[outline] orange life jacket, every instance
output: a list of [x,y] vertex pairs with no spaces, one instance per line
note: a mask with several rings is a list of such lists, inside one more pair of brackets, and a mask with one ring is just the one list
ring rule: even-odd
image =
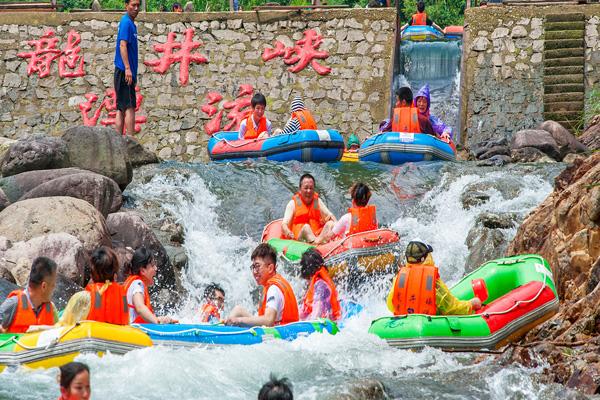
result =
[[260,316],[264,315],[267,301],[267,296],[268,290],[271,285],[275,285],[282,291],[284,299],[284,307],[282,311],[281,320],[275,324],[285,324],[298,321],[299,319],[299,315],[297,303],[292,287],[281,275],[276,274],[268,280],[263,290],[263,296],[261,304],[258,311],[258,315]]
[[[143,282],[141,276],[137,275],[130,275],[123,284],[126,297],[130,287],[134,281],[139,280]],[[148,308],[152,314],[154,314],[153,309],[151,305],[150,298],[147,285],[143,284],[144,286],[144,303]],[[136,317],[133,321],[130,321],[130,323],[149,323],[138,313]],[[135,307],[133,303],[133,295],[132,297],[132,304],[127,304],[129,308],[135,310]]]
[[18,301],[14,317],[12,323],[7,327],[7,332],[12,333],[25,333],[31,325],[53,325],[55,322],[54,318],[55,314],[54,306],[51,302],[43,304],[42,308],[37,317],[33,310],[33,306],[30,302],[24,290],[17,289],[11,292],[7,298],[13,297],[17,297]]
[[305,204],[298,192],[292,198],[295,203],[295,210],[290,229],[293,233],[295,238],[298,239],[301,229],[305,224],[309,224],[314,235],[319,235],[322,230],[323,226],[321,223],[321,213],[318,204],[318,195],[315,191],[311,204]]
[[408,267],[402,267],[398,273],[392,299],[392,303],[394,308],[394,315],[417,314],[435,315],[437,311],[436,300],[436,283],[439,278],[438,268],[434,266],[418,264],[412,264]]
[[205,323],[209,322],[210,318],[213,317],[220,320],[220,313],[217,307],[209,303],[206,303],[202,306],[201,311],[201,322]]
[[421,133],[421,130],[418,118],[418,111],[416,107],[398,107],[394,109],[392,124],[392,131],[395,132]]
[[253,113],[251,113],[246,119],[246,130],[244,135],[244,139],[253,139],[258,137],[262,133],[267,131],[267,124],[266,117],[261,117],[258,124],[257,129],[254,128],[254,124]]
[[348,209],[351,215],[351,220],[350,225],[349,234],[352,234],[377,229],[376,208],[374,205],[368,205],[364,207],[353,207]]
[[295,117],[299,121],[301,130],[308,130],[306,129],[316,130],[317,126],[312,115],[308,110],[304,109],[305,110],[296,111],[292,113],[292,117]]
[[337,291],[335,285],[330,277],[326,268],[322,266],[312,277],[303,300],[303,314],[308,315],[312,314],[314,295],[314,287],[317,280],[320,279],[326,283],[331,293],[330,301],[331,309],[331,315],[326,314],[318,316],[322,318],[329,318],[335,321],[341,319],[341,307],[337,295]]
[[122,286],[115,282],[111,282],[104,293],[100,294],[100,290],[105,283],[92,283],[87,285],[86,289],[90,294],[90,310],[86,319],[96,321],[109,323],[119,325],[129,325],[129,317],[128,306],[126,298],[126,294]]
[[412,25],[415,26],[423,26],[427,25],[427,14],[424,12],[420,13],[418,12],[412,16]]

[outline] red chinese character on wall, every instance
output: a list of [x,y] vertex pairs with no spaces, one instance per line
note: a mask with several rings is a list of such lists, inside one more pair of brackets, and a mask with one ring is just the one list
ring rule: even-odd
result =
[[[254,89],[252,85],[248,84],[242,84],[239,88],[236,100],[224,102],[222,106],[224,110],[219,110],[215,105],[221,101],[223,97],[220,93],[214,92],[209,92],[206,97],[208,103],[201,106],[201,110],[210,117],[214,117],[209,122],[204,125],[204,129],[207,134],[211,135],[222,130],[225,131],[237,130],[242,120],[248,116],[251,103],[251,99]],[[221,129],[222,119],[224,111],[225,110],[230,110],[226,117],[230,122]]]
[[304,32],[304,38],[297,41],[295,47],[286,47],[281,41],[274,41],[274,48],[266,48],[262,55],[262,59],[266,62],[277,57],[283,57],[283,60],[286,65],[293,65],[287,69],[291,72],[296,73],[304,69],[310,64],[315,71],[321,75],[326,75],[331,72],[331,68],[320,64],[315,60],[323,60],[329,57],[328,51],[319,51],[318,49],[324,39],[316,31],[311,29]]
[[[107,117],[101,120],[100,123],[104,126],[108,126],[115,125],[116,113],[116,94],[114,89],[112,88],[106,90],[102,101],[94,112],[92,109],[99,97],[93,93],[84,94],[87,101],[79,104],[79,108],[82,115],[84,126],[96,126],[103,110],[107,111]],[[141,131],[141,124],[147,122],[147,117],[142,115],[137,115],[143,101],[143,96],[141,95],[139,87],[136,86],[136,105],[135,128],[135,132],[138,133]]]
[[56,47],[59,39],[55,37],[55,31],[49,30],[38,40],[33,40],[26,42],[35,49],[30,52],[22,52],[17,54],[18,57],[29,58],[27,70],[28,76],[37,73],[40,78],[46,77],[50,74],[52,62],[59,58],[59,75],[61,78],[70,77],[79,77],[85,75],[84,68],[84,60],[83,56],[79,54],[81,50],[78,45],[80,42],[80,36],[75,30],[68,31],[67,44],[64,50],[61,50]]
[[207,57],[199,53],[192,53],[192,51],[202,45],[201,41],[197,42],[193,41],[194,32],[194,28],[188,28],[184,34],[184,42],[175,42],[176,32],[170,32],[167,37],[167,42],[164,44],[156,44],[153,46],[155,51],[159,53],[164,53],[160,59],[147,61],[144,62],[145,65],[152,66],[154,71],[163,74],[167,72],[171,65],[177,62],[180,62],[179,80],[182,85],[187,85],[189,78],[189,67],[190,63],[208,63]]

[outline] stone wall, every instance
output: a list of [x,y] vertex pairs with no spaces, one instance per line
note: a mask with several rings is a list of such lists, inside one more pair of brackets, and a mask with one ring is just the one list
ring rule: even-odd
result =
[[[393,9],[350,9],[321,12],[294,11],[227,13],[164,14],[160,13],[139,14],[137,20],[140,64],[138,83],[143,102],[137,116],[146,116],[146,121],[140,121],[139,139],[148,148],[166,159],[197,161],[207,159],[205,125],[214,119],[207,95],[218,93],[222,98],[211,105],[218,111],[224,111],[222,127],[228,122],[226,102],[236,100],[242,84],[264,93],[268,99],[267,115],[276,127],[282,127],[289,116],[289,103],[295,91],[303,96],[306,104],[313,112],[320,127],[337,129],[346,134],[354,132],[364,136],[374,130],[385,115],[390,102],[389,85],[391,81],[395,15]],[[106,105],[110,108],[110,98],[105,94],[113,85],[113,59],[119,14],[101,13],[58,13],[54,14],[2,13],[0,17],[0,79],[3,84],[0,93],[0,135],[13,138],[38,131],[58,135],[68,127],[84,122],[82,107],[88,104],[88,124],[94,124],[94,112],[101,109],[95,123],[111,124]],[[188,28],[194,28],[193,40],[202,44],[193,51],[206,57],[207,63],[190,63],[188,84],[181,84],[180,63],[172,64],[163,75],[142,64],[144,60],[155,60],[162,55],[154,50],[154,44],[166,42],[169,32],[175,32],[179,42]],[[327,58],[315,60],[322,66],[332,68],[329,74],[321,75],[310,65],[296,73],[290,72],[281,55],[265,62],[262,57],[265,49],[274,48],[277,40],[289,49],[297,44],[306,30],[313,30],[323,38],[316,50],[328,52]],[[27,41],[37,40],[50,29],[55,32],[57,52],[46,77],[40,77],[42,69],[28,76],[29,58],[19,57],[20,53],[32,52],[33,44]],[[80,35],[85,75],[81,77],[60,77],[59,64],[68,61],[68,33],[71,29]]]
[[544,24],[546,14],[583,13],[586,21],[585,42],[585,85],[586,99],[593,87],[600,79],[600,47],[598,30],[600,11],[599,5],[562,5],[558,6],[527,6],[472,8],[465,12],[466,33],[464,45],[463,78],[461,96],[461,122],[463,143],[470,144],[504,136],[510,138],[514,132],[523,129],[533,128],[544,120],[544,42],[545,37]]

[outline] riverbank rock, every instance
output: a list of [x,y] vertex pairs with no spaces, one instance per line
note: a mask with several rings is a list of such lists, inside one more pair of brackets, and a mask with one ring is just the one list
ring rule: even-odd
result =
[[71,162],[71,166],[77,167],[98,173],[114,180],[122,191],[132,181],[132,167],[127,154],[127,146],[124,139],[111,128],[101,127],[76,126],[67,130],[62,137],[66,144]]
[[551,157],[555,160],[559,161],[562,159],[559,147],[556,141],[548,131],[539,129],[535,130],[531,129],[517,131],[513,136],[511,144],[511,148],[513,151],[521,148],[532,147],[541,151]]
[[20,200],[45,197],[64,196],[68,196],[84,200],[91,204],[105,217],[110,213],[118,211],[123,203],[121,190],[114,180],[101,175],[90,172],[81,172],[83,173],[71,174],[56,178],[37,186],[23,195]]
[[559,149],[561,160],[568,154],[573,153],[582,153],[588,151],[587,147],[578,141],[576,137],[560,124],[554,121],[550,120],[542,123],[539,127],[539,129],[549,132],[556,142]]
[[470,150],[470,154],[474,159],[479,160],[484,160],[492,157],[498,155],[504,155],[506,156],[510,155],[510,148],[507,139],[505,137],[498,139],[492,139],[481,142],[471,145]]
[[521,148],[515,149],[511,151],[511,158],[513,163],[545,163],[556,162],[556,160],[552,158],[540,150],[536,148],[532,147],[525,147]]
[[89,263],[88,256],[81,242],[75,236],[62,232],[41,236],[35,237],[27,241],[17,242],[11,242],[9,247],[3,251],[0,249],[0,258],[3,258],[9,265],[14,264],[21,259],[27,259],[30,266],[34,259],[40,256],[49,257],[57,263],[59,272],[67,278],[80,285],[84,285],[84,273]]
[[15,140],[3,137],[0,137],[0,161],[2,160],[12,144],[17,142]]
[[140,143],[131,136],[127,135],[125,139],[127,150],[128,157],[132,167],[136,167],[148,164],[157,163],[159,162],[158,156],[156,154],[145,149],[141,143]]
[[346,390],[347,392],[338,393],[327,398],[330,400],[386,400],[390,398],[386,391],[384,384],[380,380],[366,378],[348,383]]
[[509,244],[507,230],[516,226],[517,215],[510,213],[499,214],[486,212],[479,215],[476,220],[474,226],[469,232],[465,241],[469,252],[465,265],[465,274],[473,271],[486,262],[493,259],[501,258],[504,254]]
[[111,246],[111,240],[102,214],[86,201],[70,197],[46,197],[48,198],[28,199],[12,204],[0,213],[0,236],[4,236],[12,242],[28,241],[33,238],[54,233],[67,233],[75,237],[80,241],[87,252],[91,252],[101,245]]
[[10,292],[19,288],[16,284],[5,279],[0,278],[0,303],[4,301]]
[[8,150],[0,163],[2,175],[6,177],[28,171],[37,170],[62,168],[70,166],[68,150],[64,141],[60,138],[37,135],[22,138],[11,144]]
[[60,273],[57,276],[56,286],[52,297],[52,301],[57,309],[62,310],[67,304],[69,299],[77,292],[84,290],[82,286],[74,282]]
[[151,251],[157,263],[158,270],[156,279],[157,287],[162,288],[175,288],[175,276],[173,267],[168,257],[165,249],[152,230],[144,221],[140,213],[129,211],[115,213],[109,214],[106,220],[107,226],[116,248],[119,247],[129,247],[135,250],[140,247],[145,247]]
[[597,116],[592,123],[578,139],[584,145],[591,151],[595,151],[600,149],[600,116]]
[[0,188],[10,202],[16,202],[26,193],[47,182],[68,175],[89,172],[78,168],[63,168],[61,169],[45,170],[29,171],[8,177],[0,178]]
[[576,388],[584,393],[598,394],[600,386],[600,380],[597,373],[600,369],[600,363],[597,357],[600,351],[600,153],[595,153],[584,160],[576,159],[574,163],[556,177],[554,192],[530,214],[519,229],[515,238],[510,245],[507,254],[538,253],[550,262],[561,302],[559,312],[543,324],[531,330],[518,350],[514,359],[518,361],[528,357],[534,359],[536,354],[541,355],[551,364],[546,373],[551,380]]

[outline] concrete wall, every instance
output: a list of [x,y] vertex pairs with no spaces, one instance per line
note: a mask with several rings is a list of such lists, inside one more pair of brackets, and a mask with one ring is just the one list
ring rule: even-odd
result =
[[[164,158],[188,161],[207,160],[206,145],[208,137],[203,128],[211,119],[201,108],[207,104],[206,94],[213,92],[221,94],[223,99],[213,105],[222,111],[224,103],[236,99],[240,85],[249,85],[266,95],[268,100],[267,115],[277,127],[282,127],[289,116],[289,105],[294,91],[304,96],[306,104],[313,112],[320,127],[331,127],[345,134],[355,132],[363,136],[375,129],[386,113],[390,101],[388,89],[391,81],[395,15],[393,9],[352,9],[321,12],[294,11],[227,13],[160,14],[140,14],[137,19],[140,63],[138,85],[144,98],[138,115],[147,117],[138,136],[144,145]],[[89,94],[96,94],[99,98],[91,104],[90,117],[106,97],[105,92],[113,86],[113,58],[119,14],[101,13],[50,13],[46,14],[14,13],[0,13],[0,80],[3,84],[0,93],[0,135],[11,138],[37,132],[60,134],[66,127],[84,123],[79,106],[89,100]],[[74,29],[81,37],[80,49],[85,61],[85,77],[59,77],[57,59],[52,62],[49,75],[41,79],[37,73],[28,76],[28,59],[17,54],[32,51],[27,41],[39,39],[48,29],[53,29],[58,39],[56,48],[64,51],[70,29]],[[168,32],[177,32],[178,42],[188,28],[194,28],[194,40],[204,43],[194,51],[206,56],[208,63],[190,64],[188,85],[182,85],[179,80],[179,64],[173,64],[165,74],[156,73],[142,62],[161,56],[152,49],[154,44],[166,42]],[[310,66],[296,73],[288,71],[281,56],[265,62],[261,57],[265,48],[272,48],[276,39],[290,47],[301,38],[307,29],[313,29],[323,37],[319,50],[328,52],[328,57],[318,61],[322,66],[331,68],[331,74],[320,75]],[[108,114],[103,110],[96,124],[107,120]],[[228,121],[224,113],[222,127]]]
[[502,136],[511,137],[513,133],[521,129],[533,128],[544,120],[543,96],[544,92],[544,19],[547,14],[584,13],[586,18],[585,47],[585,91],[587,96],[600,79],[600,44],[599,39],[600,5],[573,5],[539,6],[525,6],[474,8],[467,10],[465,16],[466,32],[464,46],[461,123],[463,140],[467,145]]

